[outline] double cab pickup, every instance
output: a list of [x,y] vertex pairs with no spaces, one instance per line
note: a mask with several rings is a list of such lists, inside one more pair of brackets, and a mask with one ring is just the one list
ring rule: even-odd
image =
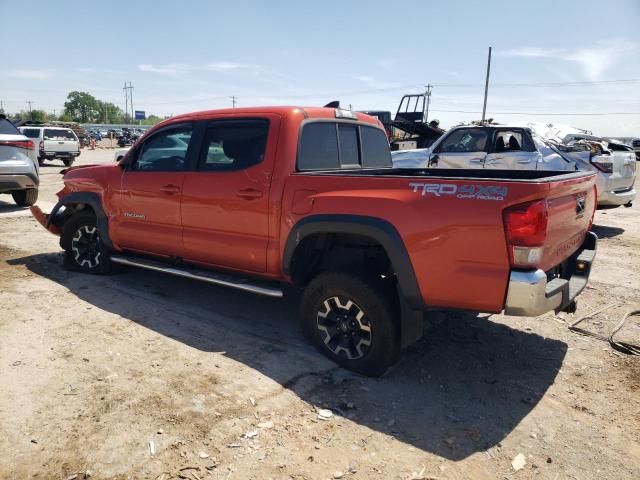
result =
[[405,169],[392,167],[387,134],[378,120],[365,114],[333,108],[265,107],[206,111],[181,115],[160,123],[143,136],[118,163],[68,168],[57,204],[49,214],[34,205],[31,212],[46,229],[59,235],[66,268],[89,273],[108,273],[116,264],[140,267],[269,296],[282,297],[284,283],[302,289],[300,316],[304,333],[324,353],[340,365],[367,375],[380,375],[399,358],[402,349],[422,335],[422,313],[434,307],[529,316],[575,308],[575,298],[586,285],[595,255],[597,238],[590,230],[596,204],[593,172],[455,169]]

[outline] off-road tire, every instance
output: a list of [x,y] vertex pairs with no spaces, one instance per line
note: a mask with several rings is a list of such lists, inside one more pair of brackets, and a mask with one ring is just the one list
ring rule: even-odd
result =
[[[390,288],[373,277],[369,278],[341,272],[329,272],[320,274],[311,281],[304,291],[301,303],[301,318],[303,331],[306,337],[324,354],[344,368],[369,376],[381,376],[398,360],[400,353],[400,321],[398,307]],[[354,333],[346,331],[349,323],[356,324]],[[359,311],[363,314],[358,321]],[[369,328],[368,337],[365,326]]]
[[75,160],[74,158],[66,158],[61,160],[63,161],[63,162],[66,167],[71,167]]
[[96,274],[104,274],[111,273],[113,268],[109,258],[110,252],[104,244],[96,224],[94,212],[84,211],[75,214],[64,223],[61,235],[61,245],[65,251],[63,265],[68,270]]
[[34,205],[37,201],[38,197],[38,188],[34,189],[30,189],[12,192],[12,196],[16,204],[21,207],[25,207]]

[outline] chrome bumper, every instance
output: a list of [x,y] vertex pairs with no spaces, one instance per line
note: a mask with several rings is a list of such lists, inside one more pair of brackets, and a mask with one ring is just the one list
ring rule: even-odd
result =
[[592,232],[588,232],[582,246],[565,263],[571,270],[570,278],[554,278],[548,282],[546,273],[540,269],[529,271],[511,271],[504,313],[508,315],[519,316],[538,316],[552,310],[560,311],[570,305],[587,284],[593,262],[596,254],[597,236]]

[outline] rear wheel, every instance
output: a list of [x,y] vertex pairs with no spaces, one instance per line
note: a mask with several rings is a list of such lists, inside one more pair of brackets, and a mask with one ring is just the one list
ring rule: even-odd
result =
[[61,237],[61,244],[65,250],[64,263],[65,268],[70,270],[96,274],[107,273],[111,272],[111,263],[109,259],[109,252],[102,240],[93,212],[81,212],[74,215],[66,221],[63,227]]
[[392,294],[375,278],[369,279],[345,273],[324,273],[317,276],[306,288],[302,298],[301,313],[304,333],[316,346],[321,352],[343,367],[370,376],[380,376],[397,361],[400,353],[399,317]]
[[66,167],[70,167],[74,162],[75,159],[73,158],[67,158],[63,159],[63,162]]
[[39,166],[43,166],[45,162],[45,158],[43,157],[38,157],[38,162]]
[[12,193],[12,197],[17,205],[22,207],[31,206],[35,204],[38,198],[38,189],[29,189],[25,190],[17,191]]

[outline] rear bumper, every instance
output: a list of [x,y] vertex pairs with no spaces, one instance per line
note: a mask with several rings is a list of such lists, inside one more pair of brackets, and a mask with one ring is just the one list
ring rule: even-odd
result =
[[541,270],[521,271],[511,271],[504,313],[508,315],[519,316],[538,316],[552,310],[561,310],[567,307],[587,285],[590,272],[596,254],[597,236],[592,232],[588,232],[582,245],[566,263],[572,267],[569,278],[554,278],[549,281],[545,272]]
[[598,193],[598,206],[617,206],[624,205],[635,200],[636,196],[636,190],[633,188],[628,189],[616,192],[617,191],[605,191]]
[[0,192],[6,192],[37,188],[39,184],[37,177],[27,174],[0,174]]
[[48,159],[61,158],[74,158],[79,156],[80,155],[80,151],[75,152],[69,151],[67,152],[63,151],[59,152],[53,151],[45,151],[43,156]]

